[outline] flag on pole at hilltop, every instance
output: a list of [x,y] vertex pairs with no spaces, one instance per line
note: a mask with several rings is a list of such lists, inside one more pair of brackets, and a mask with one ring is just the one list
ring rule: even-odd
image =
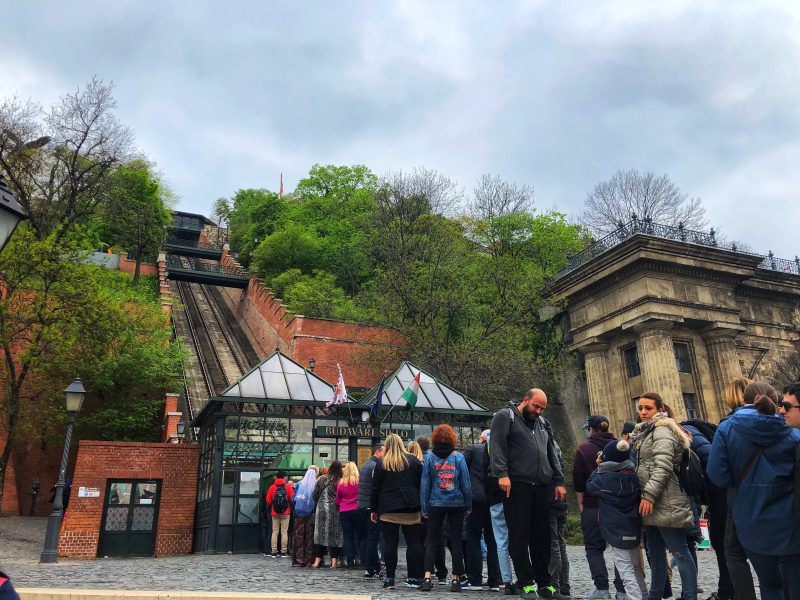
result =
[[382,399],[385,381],[385,377],[381,380],[376,397],[371,407],[371,411],[372,415],[376,417],[378,416],[378,412],[382,404]]
[[280,178],[280,183],[279,196],[282,197],[283,197],[284,193],[284,189],[282,173],[281,171]]
[[338,379],[337,384],[334,391],[334,395],[332,399],[326,406],[331,407],[329,406],[338,405],[347,402],[347,392],[344,381],[342,372],[340,367],[337,362],[338,374]]
[[401,397],[401,399],[405,399],[409,406],[414,407],[417,401],[419,392],[421,372],[418,372],[416,376],[409,386],[404,392]]

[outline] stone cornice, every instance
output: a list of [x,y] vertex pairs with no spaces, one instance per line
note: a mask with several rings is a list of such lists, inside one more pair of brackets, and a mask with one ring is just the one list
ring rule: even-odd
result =
[[759,326],[772,328],[779,329],[787,331],[796,331],[794,327],[790,324],[760,321],[751,319],[742,318],[741,321],[743,324],[751,326]]
[[588,323],[575,328],[571,329],[571,333],[574,335],[593,327],[598,324],[611,319],[632,309],[650,302],[667,305],[688,308],[713,311],[719,313],[732,314],[739,315],[741,311],[737,308],[727,308],[709,304],[684,301],[668,298],[652,296],[643,296],[637,300]]

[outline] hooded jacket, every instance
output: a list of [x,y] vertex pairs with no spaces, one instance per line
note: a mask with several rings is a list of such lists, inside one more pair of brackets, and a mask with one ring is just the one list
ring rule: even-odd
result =
[[413,455],[406,452],[407,466],[403,471],[390,471],[384,469],[382,460],[376,460],[376,465],[372,477],[369,505],[372,511],[379,514],[399,512],[414,513],[420,511],[420,483],[422,468],[420,461]]
[[[266,497],[266,502],[270,507],[271,516],[288,515],[291,513],[292,501],[294,494],[294,488],[291,482],[287,482],[284,478],[276,478],[268,490]],[[286,489],[288,501],[288,508],[282,513],[277,513],[272,506],[272,501],[279,485],[284,485]]]
[[630,460],[623,462],[604,462],[590,475],[586,484],[586,489],[599,503],[599,522],[601,533],[606,542],[614,548],[633,549],[639,547],[642,521],[639,512],[641,487],[632,462]]
[[730,506],[740,541],[745,548],[758,553],[775,556],[796,554],[800,546],[800,520],[793,510],[795,457],[800,439],[800,431],[788,427],[780,415],[762,415],[751,405],[744,405],[720,425],[714,438],[708,465],[708,474],[715,485],[724,488],[734,488],[738,479],[759,448],[764,450],[747,473],[736,491],[730,498]]
[[453,446],[444,446],[434,445],[432,451],[427,454],[423,466],[420,495],[421,514],[428,516],[430,507],[463,507],[470,511],[472,510],[472,491],[469,470],[463,455],[455,450]]
[[616,439],[612,432],[593,432],[586,441],[578,446],[573,467],[573,482],[575,491],[581,493],[585,494],[583,501],[584,508],[597,508],[599,505],[599,500],[586,490],[586,484],[589,477],[597,468],[596,461],[598,452],[602,451],[607,443]]
[[636,454],[636,470],[642,489],[642,497],[653,503],[653,512],[642,520],[645,526],[652,526],[674,528],[687,528],[692,526],[694,520],[689,497],[680,488],[676,471],[680,466],[683,450],[690,447],[690,437],[675,420],[662,414],[657,414],[651,422],[640,424],[634,431]]
[[493,417],[490,436],[491,474],[495,478],[509,477],[511,481],[536,485],[547,485],[564,486],[564,477],[553,442],[553,437],[549,424],[542,416],[533,421],[528,421],[522,416],[514,402],[509,402],[507,407],[498,411]]
[[363,464],[359,472],[358,495],[358,500],[357,505],[358,509],[370,509],[371,503],[371,488],[375,469],[379,459],[373,455]]

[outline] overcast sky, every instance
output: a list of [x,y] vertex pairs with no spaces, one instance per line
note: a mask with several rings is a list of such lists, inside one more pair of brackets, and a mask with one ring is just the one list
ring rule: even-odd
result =
[[732,238],[748,241],[754,250],[791,258],[798,254],[800,165],[800,9],[798,2],[429,2],[144,2],[26,2],[1,1],[0,96],[14,94],[47,104],[96,75],[115,82],[119,118],[133,129],[139,149],[156,162],[179,197],[180,209],[208,214],[212,200],[250,186],[277,189],[282,171],[287,192],[315,164],[365,164],[378,174],[422,165],[440,170],[469,190],[485,171],[535,187],[538,208],[556,207],[576,217],[591,186],[623,167],[666,173],[686,192],[703,199],[712,225]]

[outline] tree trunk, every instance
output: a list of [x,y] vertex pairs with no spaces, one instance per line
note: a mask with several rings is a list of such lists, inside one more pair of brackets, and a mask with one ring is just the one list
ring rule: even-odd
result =
[[4,494],[4,488],[6,477],[7,467],[10,461],[10,456],[17,428],[19,404],[19,394],[12,390],[9,395],[8,404],[10,408],[6,443],[0,455],[0,512],[2,509]]
[[141,251],[137,255],[135,270],[132,282],[134,286],[138,284],[140,280],[141,268],[141,263],[142,261],[141,256]]

